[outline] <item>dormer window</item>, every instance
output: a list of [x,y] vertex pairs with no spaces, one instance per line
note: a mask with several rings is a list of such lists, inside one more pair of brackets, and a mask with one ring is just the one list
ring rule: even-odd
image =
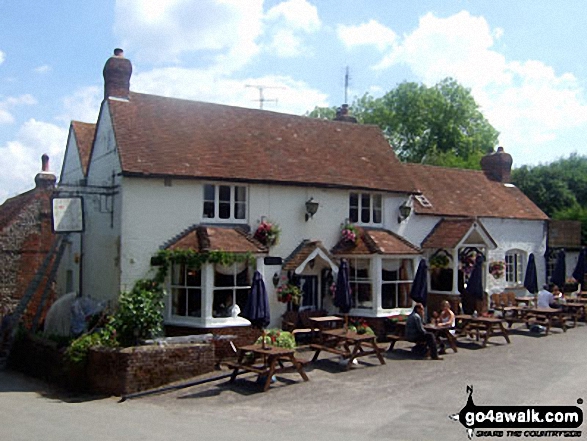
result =
[[382,197],[380,194],[360,193],[350,193],[349,200],[349,219],[351,223],[368,224],[382,224]]
[[203,212],[203,218],[208,219],[214,219],[224,221],[242,221],[246,219],[246,214],[247,196],[246,187],[242,186],[220,185],[204,184]]

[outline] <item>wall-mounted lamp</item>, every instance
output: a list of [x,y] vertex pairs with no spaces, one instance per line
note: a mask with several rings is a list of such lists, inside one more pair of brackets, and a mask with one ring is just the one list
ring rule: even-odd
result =
[[315,215],[318,209],[319,205],[318,201],[314,201],[312,197],[307,201],[306,200],[305,206],[306,210],[305,219],[307,221]]
[[275,272],[272,278],[272,280],[274,287],[278,287],[277,286],[279,282],[280,277],[278,272]]
[[398,223],[400,223],[409,217],[409,216],[411,212],[411,208],[408,204],[406,200],[400,205],[399,210]]

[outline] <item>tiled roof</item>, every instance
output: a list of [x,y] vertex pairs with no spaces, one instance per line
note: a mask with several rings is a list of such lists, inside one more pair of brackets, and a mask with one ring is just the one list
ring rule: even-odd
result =
[[332,250],[332,254],[337,255],[357,255],[374,254],[397,255],[416,255],[421,254],[421,250],[402,237],[388,230],[364,228],[358,228],[359,232],[359,237],[356,244],[349,243],[348,241],[341,240]]
[[90,159],[96,126],[95,124],[86,123],[77,121],[72,121],[71,123],[77,142],[78,150],[84,176],[86,176]]
[[420,191],[431,202],[431,207],[427,208],[415,200],[414,209],[417,214],[425,215],[491,217],[534,220],[544,220],[549,219],[539,208],[516,187],[510,184],[506,185],[491,180],[481,171],[441,167],[416,164],[404,164],[415,186],[415,190]]
[[282,270],[287,271],[291,270],[293,271],[299,267],[308,257],[313,252],[318,248],[328,257],[329,257],[331,261],[336,261],[324,247],[320,241],[316,241],[304,240],[300,244],[284,261],[282,268]]
[[12,222],[19,214],[23,210],[37,199],[40,193],[35,190],[37,189],[33,189],[6,200],[0,207],[0,234],[4,228],[11,224]]
[[171,240],[162,247],[165,249],[173,250],[184,249],[191,249],[198,252],[217,251],[221,251],[237,253],[266,253],[267,249],[251,236],[242,229],[238,227],[214,227],[198,225],[194,225]]
[[422,243],[422,248],[438,248],[453,249],[461,242],[466,234],[470,231],[475,223],[492,242],[494,240],[480,221],[472,218],[456,219],[445,219],[440,220],[435,226]]
[[378,127],[317,119],[280,113],[142,94],[130,93],[130,101],[108,100],[123,171],[125,175],[191,177],[195,178],[368,189],[397,192],[406,192],[412,189],[406,170],[400,163]]

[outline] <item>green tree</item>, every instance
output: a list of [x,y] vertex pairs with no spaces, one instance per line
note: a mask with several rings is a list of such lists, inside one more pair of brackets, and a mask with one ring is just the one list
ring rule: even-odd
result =
[[315,118],[332,120],[336,117],[337,107],[320,107],[316,106],[312,111],[306,112],[305,116]]
[[587,156],[580,156],[575,153],[566,158],[562,158],[549,164],[543,164],[536,166],[523,166],[512,171],[512,182],[519,188],[537,205],[549,216],[557,220],[579,220],[582,225],[582,243],[587,245]]
[[499,134],[489,123],[482,114],[470,91],[449,77],[434,86],[430,87],[412,82],[404,82],[380,98],[374,98],[367,94],[352,103],[354,114],[360,122],[379,125],[400,159],[409,162],[470,168],[480,168],[479,160],[485,154],[492,151],[497,144]]

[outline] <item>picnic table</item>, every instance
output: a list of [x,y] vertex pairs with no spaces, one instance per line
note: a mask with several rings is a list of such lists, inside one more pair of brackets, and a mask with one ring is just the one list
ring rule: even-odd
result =
[[322,332],[329,329],[337,328],[341,327],[344,321],[342,317],[336,316],[323,316],[319,317],[312,317],[308,319],[312,324],[314,328],[318,329],[318,335],[321,342],[323,338]]
[[489,338],[500,336],[504,337],[507,343],[511,344],[508,333],[504,325],[505,320],[494,317],[485,317],[481,316],[475,317],[471,315],[462,314],[455,316],[457,323],[461,322],[463,326],[459,335],[461,337],[475,335],[477,341],[480,341],[481,337],[483,337],[482,346],[486,347]]
[[[291,349],[255,344],[242,346],[238,348],[237,362],[225,362],[224,364],[233,369],[229,382],[234,382],[240,370],[255,373],[265,380],[263,391],[268,391],[273,375],[293,370],[297,371],[304,381],[309,381],[303,367],[303,363],[294,356],[295,350]],[[284,363],[289,363],[291,366],[285,366]]]
[[585,310],[586,304],[582,302],[567,301],[566,303],[561,304],[564,312],[567,313],[569,318],[573,320],[573,327],[577,327],[577,322],[580,318],[585,317]]
[[311,361],[316,361],[321,351],[325,351],[339,355],[348,361],[346,365],[347,371],[350,367],[355,359],[371,355],[375,355],[383,366],[385,361],[381,354],[382,350],[376,345],[376,336],[369,334],[359,334],[343,328],[335,329],[323,330],[321,333],[320,343],[311,344],[310,348],[316,351]]
[[[439,342],[441,337],[445,337],[454,353],[458,352],[455,335],[451,332],[455,329],[454,327],[440,326],[433,324],[423,324],[425,330],[434,334],[436,341]],[[390,341],[390,346],[387,352],[392,352],[397,341],[408,341],[405,337],[405,330],[406,322],[397,322],[394,334],[388,334],[387,337]]]
[[566,315],[562,308],[537,307],[535,308],[527,308],[526,317],[526,322],[529,326],[531,320],[532,322],[546,326],[546,336],[550,331],[551,327],[561,327],[565,333],[567,329],[566,322]]

